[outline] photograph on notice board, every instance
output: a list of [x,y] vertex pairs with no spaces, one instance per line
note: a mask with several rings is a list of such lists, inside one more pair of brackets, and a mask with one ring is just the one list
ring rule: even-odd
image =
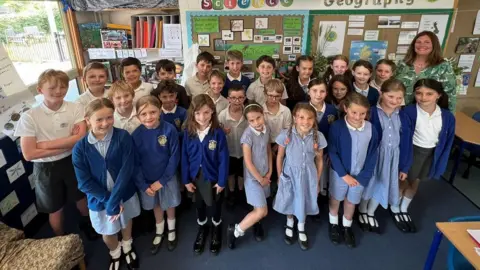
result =
[[263,41],[263,36],[261,35],[254,35],[254,43],[262,43]]
[[244,29],[241,34],[241,41],[252,41],[253,39],[253,29]]
[[210,45],[210,35],[208,34],[199,34],[198,37],[198,42],[199,46],[204,47],[209,47]]
[[231,31],[236,32],[242,32],[244,29],[244,21],[242,20],[231,20]]
[[455,52],[461,54],[472,54],[477,52],[478,47],[480,40],[480,38],[464,37],[460,37],[456,46]]
[[233,41],[234,39],[234,33],[230,30],[222,30],[222,40],[227,41]]
[[352,62],[356,61],[361,59],[369,61],[372,65],[376,64],[378,60],[386,58],[386,53],[388,45],[388,41],[361,41],[355,40],[351,42],[351,45],[349,57]]
[[220,39],[214,39],[214,50],[217,51],[226,51],[226,46],[225,46],[226,44],[224,40]]
[[400,28],[401,24],[401,16],[379,16],[378,19],[378,28]]
[[268,27],[268,18],[255,18],[255,29],[267,29]]

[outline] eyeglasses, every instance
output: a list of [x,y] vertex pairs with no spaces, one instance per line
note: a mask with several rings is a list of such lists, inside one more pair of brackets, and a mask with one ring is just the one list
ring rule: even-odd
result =
[[267,97],[273,100],[277,100],[281,98],[281,96],[277,95],[272,95],[266,94]]
[[244,99],[246,98],[244,97],[229,97],[227,98],[233,101],[238,102],[245,100]]

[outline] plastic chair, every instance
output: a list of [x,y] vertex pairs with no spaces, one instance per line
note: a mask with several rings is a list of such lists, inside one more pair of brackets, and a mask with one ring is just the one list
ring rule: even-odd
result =
[[[474,270],[473,266],[469,263],[467,259],[450,243],[449,244],[449,248],[447,258],[448,269],[451,270]],[[480,216],[467,216],[465,217],[456,217],[449,220],[449,222],[471,222],[480,221]]]
[[[447,264],[449,270],[467,270],[474,269],[471,265],[455,247],[449,242],[449,249],[447,257]],[[436,254],[440,245],[443,235],[440,230],[437,230],[434,235],[427,258],[424,266],[424,270],[431,270],[433,266],[435,260]],[[471,222],[480,221],[480,216],[466,216],[464,217],[457,217],[449,219],[449,222]]]
[[[463,178],[467,179],[469,178],[470,170],[471,167],[476,164],[477,157],[480,157],[480,145],[470,144],[472,143],[466,143],[465,145],[465,149],[469,151],[469,157],[467,161],[468,166],[462,176]],[[480,123],[480,111],[475,113],[472,117],[475,120]]]

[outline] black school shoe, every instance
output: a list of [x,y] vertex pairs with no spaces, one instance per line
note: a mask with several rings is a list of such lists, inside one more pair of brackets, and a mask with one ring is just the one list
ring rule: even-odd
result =
[[[377,219],[373,216],[368,215],[368,221],[370,229],[370,231],[379,234],[380,232],[380,227]],[[371,221],[372,219],[373,223]]]
[[[155,235],[152,241],[152,245],[150,249],[151,254],[153,255],[157,254],[160,248],[164,238],[164,234],[155,234]],[[158,244],[154,244],[154,241],[158,236],[160,239],[159,243]]]
[[344,227],[344,235],[345,245],[346,243],[347,247],[352,248],[356,247],[355,237],[353,231],[351,227]]
[[236,245],[235,246],[236,238],[234,233],[235,231],[235,224],[229,224],[227,230],[227,244],[230,249],[235,249]]
[[364,232],[369,231],[371,230],[369,222],[367,213],[363,213],[359,211],[358,212],[358,220],[360,227]]
[[291,231],[292,232],[292,236],[288,236],[286,233],[286,231],[285,229],[285,233],[284,240],[287,245],[292,245],[293,243],[293,238],[294,228],[286,225],[285,228],[286,230],[287,229]]
[[[301,241],[299,236],[298,241],[301,249],[305,251],[308,250],[309,244],[308,239],[308,237],[306,241]],[[305,231],[298,231],[299,235],[300,236],[300,234],[305,234],[306,237],[306,235]]]
[[391,208],[389,211],[392,217],[394,223],[397,228],[401,231],[405,233],[410,231],[410,229],[407,223],[403,220],[403,216],[401,212],[397,213],[392,212]]
[[194,253],[198,255],[202,253],[204,250],[204,249],[206,238],[208,234],[208,225],[204,224],[206,225],[199,225],[198,227],[198,231],[195,242],[194,243]]
[[418,232],[417,231],[416,227],[411,217],[408,212],[400,212],[404,221],[408,227],[409,228],[409,232],[414,233]]
[[336,245],[340,243],[341,241],[341,233],[340,226],[337,224],[333,224],[329,223],[329,238],[332,243]]
[[216,226],[213,226],[212,231],[212,233],[210,245],[210,250],[212,254],[216,255],[220,252],[222,244],[222,232],[221,227],[222,229],[222,224],[220,224]]
[[176,233],[176,229],[170,229],[172,230],[168,230],[167,236],[167,240],[168,238],[168,233],[173,233],[175,232],[176,236],[175,234],[175,239],[172,241],[168,240],[167,244],[167,249],[168,251],[172,251],[176,248],[177,244],[178,234]]
[[127,265],[127,268],[130,270],[134,270],[139,268],[139,263],[138,256],[134,250],[133,246],[132,245],[132,249],[128,252],[124,254]]
[[119,270],[121,265],[121,257],[115,259],[110,256],[109,270]]
[[263,241],[264,237],[264,230],[262,224],[259,222],[257,222],[253,227],[254,237],[257,242]]

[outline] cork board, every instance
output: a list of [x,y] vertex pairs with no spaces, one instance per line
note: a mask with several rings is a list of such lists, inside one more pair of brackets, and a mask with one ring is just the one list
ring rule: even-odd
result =
[[[304,35],[308,29],[308,11],[295,13],[291,12],[275,12],[271,11],[262,13],[256,12],[246,12],[242,13],[234,12],[221,12],[220,16],[215,16],[214,12],[204,13],[198,16],[187,14],[187,38],[191,38],[190,43],[198,43],[200,50],[209,52],[216,57],[218,64],[215,68],[223,69],[227,51],[235,49],[242,51],[244,55],[244,72],[255,72],[256,68],[255,61],[258,57],[265,54],[273,57],[279,62],[295,61],[296,58],[306,52],[306,38]],[[198,23],[198,17],[208,17],[218,19],[218,31],[210,31],[203,25]],[[229,40],[222,39],[223,31],[231,31]],[[210,25],[212,29],[217,30],[217,24],[204,20],[205,23]],[[291,52],[285,51],[285,47],[290,47]],[[238,21],[244,27],[238,27]],[[261,21],[263,28],[258,28]],[[208,37],[208,44],[204,43]]]
[[[386,58],[390,52],[397,54],[398,38],[401,31],[418,31],[418,29],[386,28],[378,28],[379,16],[401,16],[401,22],[420,22],[421,18],[421,14],[405,14],[397,13],[399,14],[371,15],[365,15],[365,24],[363,28],[351,27],[358,29],[363,29],[364,31],[363,35],[347,35],[348,29],[349,29],[348,25],[349,15],[315,15],[311,18],[312,22],[311,23],[312,27],[311,32],[311,42],[310,44],[312,52],[316,52],[317,48],[319,25],[320,21],[342,21],[347,22],[343,51],[343,55],[348,57],[350,53],[350,46],[352,41],[357,40],[364,41],[364,35],[366,30],[378,30],[379,32],[378,41],[387,41],[388,45],[386,54]],[[399,45],[402,46],[409,46],[407,45]],[[446,12],[441,14],[447,14]],[[398,55],[402,55],[399,52]]]
[[[447,45],[444,52],[444,56],[449,58],[452,57],[457,57],[461,56],[455,52],[459,38],[464,37],[475,37],[479,39],[480,35],[473,35],[473,30],[478,9],[480,11],[480,1],[461,1],[460,0],[454,25],[452,25],[453,31],[449,36],[447,41]],[[457,95],[457,111],[462,111],[470,115],[477,111],[480,111],[480,87],[474,87],[478,71],[480,67],[480,49],[477,49],[475,56],[475,60],[472,68],[472,72],[466,74],[471,74],[469,85],[467,89],[467,95]]]

